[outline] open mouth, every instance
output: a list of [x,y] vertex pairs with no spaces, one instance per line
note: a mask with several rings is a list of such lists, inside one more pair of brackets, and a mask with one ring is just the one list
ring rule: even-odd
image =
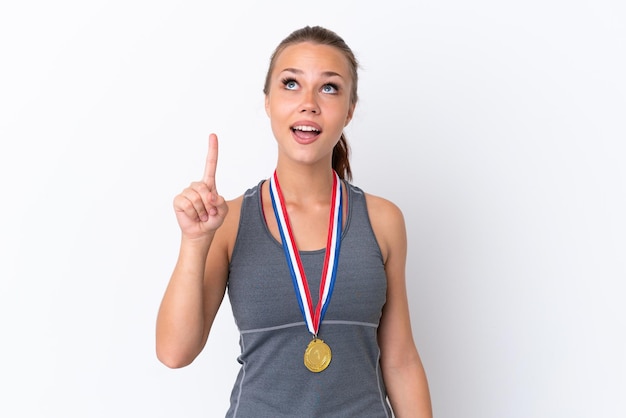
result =
[[291,128],[292,132],[294,133],[296,137],[305,140],[312,139],[318,136],[321,132],[321,130],[312,126],[304,125],[296,125]]

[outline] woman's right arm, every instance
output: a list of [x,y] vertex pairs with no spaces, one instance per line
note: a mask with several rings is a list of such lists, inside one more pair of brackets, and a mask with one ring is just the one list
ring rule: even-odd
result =
[[156,351],[158,359],[167,366],[173,368],[183,367],[191,363],[202,350],[207,340],[210,329],[225,292],[228,273],[228,228],[220,228],[224,222],[228,211],[228,206],[223,197],[218,194],[215,185],[215,174],[218,152],[216,136],[211,133],[205,171],[201,181],[193,183],[174,199],[174,208],[181,231],[181,241],[178,259],[162,300],[157,317],[156,336]]

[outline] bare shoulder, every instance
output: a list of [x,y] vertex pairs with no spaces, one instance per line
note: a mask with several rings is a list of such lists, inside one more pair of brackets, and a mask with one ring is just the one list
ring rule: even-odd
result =
[[388,259],[390,253],[398,250],[398,247],[406,247],[406,230],[403,213],[399,207],[391,201],[382,197],[365,193],[367,207],[371,225],[380,247],[385,261]]
[[216,233],[215,238],[219,245],[228,255],[228,259],[230,259],[237,235],[243,198],[243,194],[235,198],[227,201],[226,202],[228,209],[228,213],[222,225]]
[[401,210],[396,204],[389,200],[379,196],[374,195],[369,193],[365,193],[366,201],[368,210],[380,216],[376,217],[387,218],[384,220],[393,221],[403,220],[403,215]]
[[[229,208],[229,212],[227,218],[225,218],[231,222],[232,222],[232,218],[236,217],[238,221],[244,195],[243,194],[231,200],[226,201],[227,204]],[[231,216],[234,215],[236,216]]]

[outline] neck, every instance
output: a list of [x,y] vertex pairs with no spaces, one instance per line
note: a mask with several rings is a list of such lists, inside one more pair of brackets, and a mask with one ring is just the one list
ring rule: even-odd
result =
[[283,195],[286,201],[299,202],[311,202],[316,201],[327,202],[332,191],[333,179],[334,174],[332,168],[326,165],[322,166],[308,166],[304,167],[300,165],[293,167],[277,164],[276,171]]

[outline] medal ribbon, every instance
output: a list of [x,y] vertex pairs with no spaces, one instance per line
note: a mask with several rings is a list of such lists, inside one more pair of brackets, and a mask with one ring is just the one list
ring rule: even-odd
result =
[[335,281],[339,256],[342,225],[342,190],[337,173],[333,171],[333,182],[332,197],[327,242],[317,305],[314,312],[309,287],[299,253],[297,249],[276,171],[270,179],[270,192],[272,204],[278,225],[286,260],[291,274],[295,292],[301,311],[308,329],[313,335],[317,336],[319,328],[329,304]]

